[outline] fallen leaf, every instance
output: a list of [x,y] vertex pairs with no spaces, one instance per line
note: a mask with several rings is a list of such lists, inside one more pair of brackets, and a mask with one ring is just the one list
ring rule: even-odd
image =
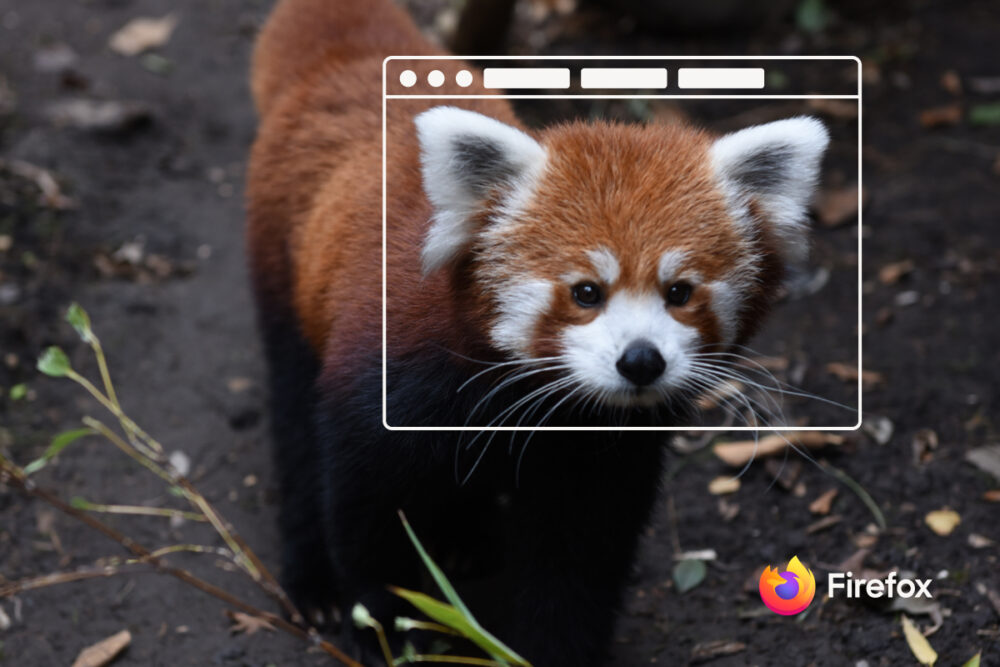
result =
[[960,104],[955,103],[944,106],[932,108],[921,111],[919,118],[921,125],[925,128],[930,129],[957,125],[962,119],[962,108]]
[[813,514],[822,515],[827,515],[831,511],[832,503],[838,493],[838,489],[832,488],[822,494],[809,504],[809,509]]
[[819,520],[809,525],[805,530],[806,534],[812,534],[823,531],[841,522],[843,517],[839,515],[830,515]]
[[774,459],[768,459],[765,463],[765,469],[774,482],[786,491],[792,491],[802,468],[801,460],[797,458],[791,461],[784,460],[780,462]]
[[108,664],[131,643],[131,633],[127,630],[123,630],[118,633],[82,650],[71,667],[102,667]]
[[914,435],[911,445],[915,464],[926,463],[933,458],[932,452],[938,447],[939,441],[937,434],[934,430],[925,428],[917,431]]
[[925,615],[930,617],[933,625],[922,633],[926,638],[932,635],[943,625],[944,617],[940,604],[937,600],[918,597],[907,597],[895,596],[886,610],[892,612],[897,611],[912,615]]
[[672,571],[672,578],[679,593],[685,593],[697,586],[703,581],[706,575],[707,571],[704,561],[700,560],[682,560],[675,565]]
[[879,445],[886,445],[890,440],[894,431],[894,425],[892,421],[886,417],[882,416],[873,416],[862,421],[862,429]]
[[912,272],[915,266],[913,260],[909,259],[891,263],[885,265],[879,270],[878,275],[879,280],[885,285],[892,285],[897,283],[903,277]]
[[732,655],[745,651],[747,644],[738,641],[728,640],[716,640],[696,644],[692,649],[690,662],[694,663],[708,661],[724,656]]
[[740,489],[740,478],[731,476],[720,476],[711,480],[708,486],[709,493],[713,495],[721,495],[734,493]]
[[15,176],[32,182],[39,189],[39,202],[42,206],[58,210],[66,210],[74,208],[77,204],[74,200],[64,195],[57,181],[50,171],[21,160],[0,160],[0,171],[5,171]]
[[739,515],[740,509],[739,504],[729,502],[724,498],[718,498],[717,509],[723,521],[727,522],[731,521]]
[[865,560],[872,551],[867,548],[861,548],[849,557],[836,566],[834,570],[842,572],[862,572]]
[[160,18],[137,18],[130,21],[112,35],[109,41],[109,46],[113,51],[126,56],[135,56],[147,50],[161,46],[168,42],[177,24],[177,19],[172,13]]
[[962,85],[960,76],[953,70],[947,70],[942,75],[940,81],[942,88],[951,94],[957,96],[962,94]]
[[[859,208],[859,186],[855,184],[844,188],[829,190],[823,190],[817,198],[814,208],[818,219],[824,226],[832,228],[850,222],[856,221]],[[862,202],[866,200],[867,193],[861,190],[860,195]]]
[[981,658],[982,652],[980,651],[961,666],[963,667],[980,667],[981,663]]
[[139,102],[125,102],[109,100],[96,100],[85,98],[74,98],[56,102],[47,108],[46,115],[57,126],[71,127],[82,130],[100,132],[120,132],[132,129],[150,120],[152,116],[151,110],[146,104]]
[[971,548],[978,549],[987,548],[994,545],[994,541],[987,537],[976,533],[970,533],[968,537],[968,543]]
[[965,457],[968,462],[1000,481],[1000,445],[992,445],[983,447],[976,448],[966,453]]
[[233,623],[229,630],[233,634],[244,633],[249,636],[261,630],[270,631],[275,631],[274,626],[268,621],[260,617],[237,611],[227,610],[226,615],[231,619]]
[[[826,365],[826,370],[832,375],[845,382],[856,382],[858,378],[858,367],[854,364],[839,362],[831,362]],[[881,385],[885,383],[885,376],[875,371],[861,370],[861,377],[863,388],[868,389],[877,385]]]
[[961,517],[957,512],[947,509],[943,509],[930,512],[925,516],[925,522],[937,535],[944,536],[950,535],[961,522]]
[[926,639],[908,617],[905,614],[901,616],[904,636],[911,651],[921,665],[929,666],[933,666],[938,658],[937,654]]
[[795,445],[811,448],[819,448],[830,445],[838,446],[844,443],[844,437],[839,435],[814,431],[794,431],[783,433],[776,433],[761,438],[756,442],[752,440],[725,442],[715,444],[713,450],[716,456],[730,466],[741,466],[757,457],[764,457],[784,452],[790,442]]
[[992,489],[984,492],[982,496],[983,500],[990,502],[1000,502],[1000,489]]

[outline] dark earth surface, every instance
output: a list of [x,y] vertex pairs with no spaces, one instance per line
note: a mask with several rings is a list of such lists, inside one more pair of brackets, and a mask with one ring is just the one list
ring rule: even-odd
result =
[[[865,420],[895,426],[884,445],[863,431],[813,455],[851,476],[875,498],[889,525],[878,531],[873,514],[846,485],[796,455],[751,465],[734,495],[711,495],[709,481],[735,472],[705,449],[675,449],[662,503],[647,534],[613,645],[613,664],[916,665],[902,634],[899,613],[871,603],[826,598],[825,574],[865,548],[864,569],[878,574],[893,568],[934,579],[941,625],[929,638],[944,665],[960,665],[982,649],[984,665],[1000,657],[1000,608],[987,595],[1000,589],[1000,505],[983,496],[1000,482],[964,460],[968,450],[997,443],[1000,302],[994,287],[1000,274],[1000,125],[972,122],[978,106],[1000,101],[1000,67],[995,58],[1000,19],[995,2],[843,3],[819,32],[807,32],[789,13],[727,31],[704,25],[674,34],[604,8],[585,8],[566,16],[529,2],[514,22],[511,53],[757,54],[857,54],[864,60],[864,369],[880,374],[864,391]],[[74,299],[87,307],[107,350],[122,402],[138,423],[192,462],[191,477],[267,563],[277,565],[276,497],[269,464],[264,378],[242,250],[243,172],[255,125],[246,78],[251,42],[269,3],[232,0],[38,0],[31,3],[0,0],[0,440],[0,451],[23,464],[40,454],[52,435],[99,411],[72,384],[39,376],[33,361],[46,344],[65,346],[77,368],[93,375],[96,367],[61,316]],[[322,665],[328,661],[282,633],[231,634],[222,604],[167,577],[145,573],[44,589],[0,601],[11,627],[0,626],[0,662],[12,665],[67,665],[86,646],[127,627],[134,639],[116,665]],[[856,313],[856,225],[817,226],[813,262],[830,270],[830,279],[811,293],[783,304],[756,345],[790,361],[799,383],[824,397],[850,398],[850,386],[825,371],[826,360],[853,362],[851,343],[802,324],[807,311],[842,325]],[[121,549],[85,527],[0,485],[0,582],[84,566]],[[94,438],[78,442],[37,478],[65,498],[137,504],[169,503],[164,487]],[[819,591],[808,612],[789,619],[765,611],[755,589],[760,567],[781,564],[795,553],[817,573]],[[137,103],[146,117],[105,132],[55,124],[50,105],[75,98]],[[134,17],[180,16],[175,34],[153,57],[125,58],[108,50],[108,36]],[[206,543],[212,534],[200,525],[105,517],[145,544]],[[701,584],[682,595],[671,579],[676,553],[704,548],[717,552]],[[239,575],[213,568],[211,555],[172,559],[269,610],[268,601]],[[76,207],[60,211],[39,199],[36,186],[10,165],[17,159],[49,170]],[[833,187],[852,184],[850,141],[835,142],[824,179]],[[455,18],[437,2],[411,2],[417,17],[435,33]],[[923,520],[928,512],[948,508],[961,515],[961,524],[948,536],[936,535]],[[809,503],[830,488],[838,488],[829,526],[818,528]],[[698,109],[718,129],[769,118],[772,111],[750,109],[735,121]],[[856,120],[841,109],[814,109],[842,137]],[[920,112],[944,106],[957,114],[941,127],[927,128]],[[882,270],[906,259],[913,265],[898,281]],[[923,630],[935,624],[932,615],[909,612]],[[793,402],[790,417],[813,413]],[[74,54],[53,65],[63,45]],[[771,332],[788,342],[770,346]]]

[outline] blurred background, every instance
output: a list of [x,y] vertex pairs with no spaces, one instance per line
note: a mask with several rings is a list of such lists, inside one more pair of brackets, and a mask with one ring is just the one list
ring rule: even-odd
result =
[[[409,0],[405,3],[429,37],[468,53],[678,55],[856,54],[863,60],[864,418],[862,431],[810,450],[822,468],[793,453],[761,458],[734,484],[742,463],[721,445],[740,434],[682,438],[674,443],[663,502],[647,534],[616,636],[613,664],[709,664],[882,665],[918,664],[899,624],[901,612],[914,620],[945,664],[961,665],[981,649],[986,663],[1000,655],[1000,463],[997,430],[1000,306],[995,287],[1000,269],[1000,65],[996,57],[1000,18],[995,2],[782,0],[772,3],[576,0],[477,1]],[[0,0],[0,453],[22,463],[36,458],[55,435],[97,408],[70,385],[40,376],[34,361],[45,345],[61,344],[82,373],[96,368],[62,316],[71,300],[86,306],[106,349],[122,402],[133,417],[164,444],[266,562],[277,565],[276,497],[269,467],[263,371],[247,286],[242,243],[244,170],[256,123],[247,87],[250,47],[271,3],[246,0]],[[304,652],[298,640],[268,631],[232,633],[221,604],[166,577],[136,575],[49,588],[0,600],[0,662],[13,665],[68,665],[82,648],[127,627],[133,642],[116,665],[233,665],[326,664],[323,656]],[[858,183],[844,142],[834,144],[815,215],[814,261],[795,295],[790,295],[768,327],[791,337],[788,347],[768,350],[772,370],[790,381],[850,395],[850,347],[830,366],[831,340],[815,321],[808,336],[796,333],[806,305],[821,303],[831,323],[854,317]],[[26,500],[0,481],[0,582],[84,566],[120,551],[116,545],[40,503]],[[92,502],[163,503],[165,490],[99,440],[78,441],[38,476],[39,484]],[[825,600],[825,572],[845,569],[875,577],[893,569],[936,580],[931,603],[891,608],[883,601]],[[759,571],[797,554],[818,576],[817,599],[807,613],[791,621],[764,610],[755,591]],[[654,121],[694,120],[723,131],[771,117],[769,105],[705,109],[666,104],[651,108],[602,108],[600,114]],[[153,545],[208,539],[202,526],[112,517],[108,520]],[[854,105],[824,104],[808,109],[845,137],[859,120]],[[242,579],[213,567],[210,556],[192,555],[176,561],[240,591]],[[704,561],[703,576],[679,581],[673,570],[679,559]],[[873,497],[877,512],[862,503],[858,488]]]

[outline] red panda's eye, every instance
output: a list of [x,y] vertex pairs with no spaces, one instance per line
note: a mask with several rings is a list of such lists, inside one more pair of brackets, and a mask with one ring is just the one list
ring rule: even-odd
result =
[[576,302],[582,307],[589,308],[597,306],[601,304],[603,300],[603,295],[601,289],[597,284],[590,282],[582,282],[572,287],[572,294]]
[[666,296],[667,305],[677,306],[681,306],[687,303],[691,295],[692,287],[689,283],[679,282],[672,285],[668,290]]

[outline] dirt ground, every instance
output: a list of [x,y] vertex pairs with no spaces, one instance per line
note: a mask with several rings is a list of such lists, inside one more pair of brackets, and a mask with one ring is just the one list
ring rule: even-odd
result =
[[[1000,657],[1000,503],[989,500],[1000,480],[966,461],[967,451],[998,443],[1000,301],[994,288],[1000,275],[1000,119],[990,112],[1000,100],[1000,67],[995,59],[1000,20],[995,3],[897,0],[874,9],[846,1],[813,33],[807,16],[777,16],[746,29],[659,30],[610,9],[586,6],[567,16],[527,1],[511,32],[511,53],[760,54],[856,54],[864,59],[864,368],[872,373],[863,399],[867,423],[894,425],[888,440],[863,432],[815,454],[856,480],[875,499],[889,526],[879,532],[872,511],[827,472],[797,458],[753,464],[731,496],[709,494],[709,481],[734,472],[707,449],[674,452],[661,509],[650,527],[616,636],[613,664],[916,665],[902,633],[899,613],[871,601],[825,600],[825,573],[848,562],[875,573],[897,568],[920,578],[934,577],[935,607],[907,611],[922,629],[941,623],[929,639],[944,665],[961,665],[981,649],[985,665]],[[246,82],[251,41],[270,3],[250,0],[37,0],[31,3],[0,0],[0,449],[19,463],[38,456],[52,436],[99,410],[68,383],[44,378],[34,370],[34,359],[47,344],[65,346],[76,366],[92,374],[95,365],[61,317],[71,300],[85,305],[104,341],[123,403],[139,424],[191,460],[191,476],[266,561],[277,566],[276,499],[269,464],[262,363],[242,253],[243,171],[255,124]],[[232,634],[221,604],[164,576],[136,575],[45,589],[0,601],[0,663],[21,666],[67,665],[87,645],[127,627],[134,640],[117,665],[312,665],[327,661],[281,633]],[[92,564],[119,548],[81,525],[0,485],[0,582]],[[142,504],[165,502],[165,489],[95,438],[75,444],[38,479],[67,498]],[[805,299],[821,299],[833,320],[852,317],[856,227],[818,224],[815,258],[831,278]],[[794,620],[771,614],[760,605],[754,576],[796,554],[819,575],[818,599]],[[108,50],[108,36],[134,17],[160,17],[171,11],[181,19],[169,43],[143,56],[125,57]],[[774,352],[793,360],[805,382],[827,397],[850,392],[821,365],[833,344],[819,329]],[[110,519],[148,545],[210,540],[203,526]],[[671,580],[676,552],[715,549],[704,582],[682,595]],[[194,555],[175,560],[265,607],[268,603],[238,576],[212,568],[211,557]],[[67,100],[106,100],[117,104],[103,129],[75,127]],[[413,1],[413,10],[432,33],[444,31],[455,18],[440,2]],[[937,535],[924,521],[928,512],[948,508],[962,519],[950,536]],[[63,196],[39,197],[38,176],[18,167],[22,161],[50,171]],[[768,331],[793,331],[801,308],[794,301],[779,308]],[[810,512],[809,503],[832,487],[840,490],[827,516]],[[833,125],[855,122],[834,108],[816,111]]]

